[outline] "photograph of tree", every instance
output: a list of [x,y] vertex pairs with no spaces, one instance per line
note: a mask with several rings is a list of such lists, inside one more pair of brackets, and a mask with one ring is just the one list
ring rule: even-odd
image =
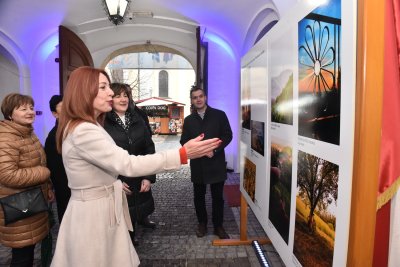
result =
[[284,240],[288,244],[289,233],[290,215],[291,192],[292,174],[292,148],[289,146],[278,144],[276,141],[272,140],[271,145],[271,161],[270,174],[269,215],[269,219]]
[[254,203],[255,197],[256,175],[256,165],[250,160],[246,157],[244,157],[245,159],[244,170],[243,183],[243,187],[249,196],[252,200]]
[[336,217],[335,212],[338,193],[338,179],[339,169],[338,165],[332,163],[305,152],[299,151],[298,156],[297,184],[296,211],[295,231],[293,252],[299,262],[304,266],[332,266],[334,250],[336,221]]
[[264,127],[265,123],[263,122],[251,120],[251,148],[256,151],[263,156],[264,156],[264,142],[265,132]]
[[341,68],[340,52],[341,46],[341,0],[331,0],[326,4],[322,5],[314,10],[298,23],[298,54],[299,76],[298,95],[299,109],[298,116],[299,126],[298,131],[299,135],[334,144],[339,145],[340,139]]

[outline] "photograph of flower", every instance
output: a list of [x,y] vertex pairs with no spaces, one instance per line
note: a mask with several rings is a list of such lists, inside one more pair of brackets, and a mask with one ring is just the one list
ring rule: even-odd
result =
[[340,143],[340,124],[341,82],[341,62],[340,58],[341,40],[341,0],[332,0],[314,10],[298,23],[298,58],[299,74],[298,97],[298,113],[299,125],[298,134],[302,136],[326,142],[337,145]]

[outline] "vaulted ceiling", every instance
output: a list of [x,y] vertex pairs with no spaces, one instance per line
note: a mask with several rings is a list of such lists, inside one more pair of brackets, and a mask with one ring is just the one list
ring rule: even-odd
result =
[[136,17],[127,20],[121,25],[115,26],[107,19],[101,0],[42,0],[38,1],[26,0],[0,0],[0,34],[3,39],[10,39],[17,49],[21,49],[29,61],[35,50],[47,40],[58,33],[58,25],[64,25],[78,34],[88,47],[92,54],[104,54],[102,57],[118,49],[138,44],[144,44],[148,40],[155,44],[173,48],[183,52],[192,51],[195,40],[195,30],[197,26],[201,26],[202,34],[212,33],[223,39],[240,57],[254,42],[257,34],[271,21],[277,20],[297,0],[217,0],[132,0],[130,4],[130,12],[149,11],[153,13],[153,17]]

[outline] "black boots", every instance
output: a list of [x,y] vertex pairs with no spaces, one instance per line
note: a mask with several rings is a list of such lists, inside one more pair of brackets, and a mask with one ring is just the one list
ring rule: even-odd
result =
[[129,233],[132,243],[134,246],[135,247],[139,245],[139,241],[135,238],[135,228],[133,232],[129,231]]
[[155,229],[156,227],[156,223],[152,221],[147,217],[146,216],[143,220],[139,221],[138,220],[138,224],[146,228]]

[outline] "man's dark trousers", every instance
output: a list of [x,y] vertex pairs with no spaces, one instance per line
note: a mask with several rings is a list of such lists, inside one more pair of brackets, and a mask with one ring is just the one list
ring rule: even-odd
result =
[[[214,228],[222,226],[223,220],[223,211],[224,207],[223,190],[225,181],[222,182],[210,184],[212,200],[212,220]],[[206,184],[201,184],[193,183],[194,193],[194,200],[197,218],[199,223],[207,224],[207,215],[205,198],[206,192]]]

